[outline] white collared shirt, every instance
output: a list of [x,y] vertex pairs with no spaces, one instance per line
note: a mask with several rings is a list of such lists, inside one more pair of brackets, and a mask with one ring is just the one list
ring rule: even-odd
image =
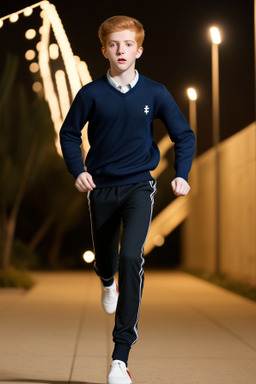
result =
[[135,68],[135,77],[130,84],[123,86],[117,83],[110,75],[110,70],[107,71],[107,79],[112,86],[121,92],[124,93],[128,92],[129,90],[135,86],[138,81],[139,77],[139,74],[137,70]]

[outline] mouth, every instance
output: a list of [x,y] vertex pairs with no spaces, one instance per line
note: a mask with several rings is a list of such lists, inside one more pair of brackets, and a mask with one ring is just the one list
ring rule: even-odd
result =
[[126,61],[127,60],[123,58],[119,58],[118,61],[120,63],[125,63]]

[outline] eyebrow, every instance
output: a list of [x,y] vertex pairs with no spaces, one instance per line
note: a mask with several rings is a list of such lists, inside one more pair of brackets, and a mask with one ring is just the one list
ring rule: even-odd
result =
[[[119,43],[120,41],[115,40],[111,40],[107,43],[116,42],[114,43]],[[130,39],[128,40],[123,41],[125,42],[134,42],[135,44],[135,40]]]

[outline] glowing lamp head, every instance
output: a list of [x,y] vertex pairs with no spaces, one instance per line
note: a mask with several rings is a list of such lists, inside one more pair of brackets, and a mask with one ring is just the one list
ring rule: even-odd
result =
[[219,31],[220,30],[216,27],[211,27],[210,30],[212,42],[215,44],[219,44],[221,43],[221,39]]
[[193,101],[197,100],[197,93],[195,89],[193,88],[188,88],[187,91],[188,98]]

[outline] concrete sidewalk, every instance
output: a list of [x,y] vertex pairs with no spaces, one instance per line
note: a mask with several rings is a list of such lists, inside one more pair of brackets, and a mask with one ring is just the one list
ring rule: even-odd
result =
[[[248,300],[186,274],[175,272],[152,272],[147,271],[139,325],[140,339],[132,349],[129,364],[134,384],[256,384],[256,304]],[[59,384],[65,383],[82,384],[105,384],[110,363],[113,344],[111,334],[114,320],[114,316],[105,315],[100,305],[100,283],[93,272],[70,273],[36,273],[37,286],[25,294],[23,290],[0,289],[0,383]]]

